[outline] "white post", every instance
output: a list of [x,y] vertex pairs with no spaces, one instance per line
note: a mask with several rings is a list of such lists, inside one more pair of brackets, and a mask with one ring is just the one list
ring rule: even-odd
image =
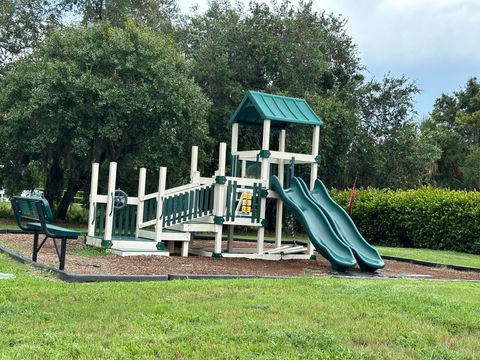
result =
[[244,178],[246,177],[246,160],[242,160],[241,163],[241,177]]
[[105,229],[104,240],[109,241],[112,239],[113,226],[114,206],[113,202],[114,198],[115,188],[116,184],[116,180],[117,162],[110,162],[109,169],[109,174],[107,196],[106,216],[105,225]]
[[[276,214],[275,240],[275,246],[280,247],[282,242],[283,210],[283,202],[281,199],[277,199]],[[279,152],[285,152],[285,147],[286,129],[281,129],[279,137]],[[280,160],[278,164],[278,177],[281,185],[284,186],[284,161]]]
[[[269,150],[270,140],[270,125],[271,123],[268,119],[263,121],[263,129],[262,150]],[[259,226],[257,234],[257,254],[263,254],[264,250],[264,237],[265,229],[263,226]],[[261,158],[261,179],[267,182],[267,189],[269,185],[268,182],[269,182],[268,173],[269,162],[268,158]],[[265,219],[266,205],[266,198],[262,197],[260,201],[260,217],[262,220]]]
[[[312,155],[317,156],[319,151],[319,149],[320,125],[319,127],[318,125],[314,127],[314,130],[312,142]],[[318,166],[317,162],[311,163],[310,189],[313,189],[313,187],[317,178],[318,174]]]
[[[214,201],[215,199],[214,215],[218,218],[223,218],[225,211],[225,184],[220,184],[216,183],[214,189],[215,189],[214,196],[215,196]],[[226,143],[220,143],[219,156],[219,167],[216,173],[217,176],[225,176],[226,158]],[[217,224],[215,227],[215,235],[214,256],[216,257],[221,256],[222,240],[222,224]]]
[[[232,157],[234,153],[238,151],[238,144],[239,124],[235,122],[232,126],[231,149]],[[232,252],[233,250],[233,241],[234,225],[229,225],[228,228],[227,252]],[[232,199],[234,203],[236,200],[236,193],[232,194]],[[245,176],[244,175],[243,170],[243,161],[242,164],[242,168],[241,177]],[[232,169],[234,165],[233,157],[232,160]]]
[[96,198],[98,190],[98,186],[99,164],[97,163],[92,163],[91,182],[90,190],[89,205],[89,209],[88,232],[88,236],[93,237],[95,234],[95,229],[96,223],[95,225],[96,216],[95,218],[96,202]]
[[144,202],[143,198],[145,195],[146,173],[146,168],[140,168],[139,172],[138,195],[137,215],[136,220],[136,233],[135,235],[138,240],[139,234],[140,226],[143,222],[144,208]]
[[159,243],[162,239],[162,228],[163,200],[165,191],[166,183],[167,167],[160,167],[159,174],[159,182],[157,200],[156,218],[155,233],[155,241]]
[[[320,126],[316,125],[314,128],[313,136],[312,141],[312,155],[313,155],[317,156],[319,151],[320,133]],[[318,176],[318,165],[316,161],[315,162],[311,164],[310,185],[310,190],[312,190],[315,184],[315,182]],[[308,245],[308,254],[313,255],[314,248],[312,243],[309,240]]]
[[233,153],[238,151],[238,141],[239,125],[238,123],[234,123],[232,126],[232,130],[231,147],[231,152]]
[[195,183],[198,182],[199,173],[198,172],[198,146],[192,146],[191,157],[191,169],[190,171],[191,183]]

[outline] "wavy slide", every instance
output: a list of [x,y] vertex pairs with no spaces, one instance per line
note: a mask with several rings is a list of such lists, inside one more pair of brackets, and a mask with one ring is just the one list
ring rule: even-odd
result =
[[298,178],[292,178],[291,187],[284,190],[277,176],[272,176],[270,187],[278,193],[282,200],[289,210],[302,224],[306,231],[312,243],[319,253],[332,263],[332,268],[338,271],[345,271],[349,268],[355,266],[356,261],[352,251],[337,234],[331,225],[329,220],[320,208],[314,201],[310,193],[305,191],[304,185],[302,180]]
[[366,241],[360,233],[352,220],[345,210],[332,199],[329,194],[323,183],[317,179],[313,189],[310,193],[307,187],[303,180],[299,180],[304,190],[308,192],[313,200],[323,212],[338,235],[351,249],[362,271],[372,272],[380,268],[384,268],[384,263],[377,250]]

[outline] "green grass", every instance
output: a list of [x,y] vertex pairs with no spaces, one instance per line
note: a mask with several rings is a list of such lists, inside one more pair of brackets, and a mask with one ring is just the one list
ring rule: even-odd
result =
[[17,274],[17,279],[0,280],[0,359],[50,358],[75,359],[105,358],[140,359],[253,359],[318,359],[327,358],[348,359],[375,358],[398,359],[475,359],[480,355],[480,323],[477,318],[480,305],[480,287],[478,283],[425,281],[310,278],[276,280],[258,279],[197,281],[193,280],[141,283],[109,283],[71,284],[60,282],[24,265],[19,265],[0,253],[0,272]]
[[101,256],[105,256],[107,255],[107,251],[105,249],[92,247],[93,246],[84,246],[82,247],[74,247],[73,250],[73,254],[78,256],[89,257]]
[[376,247],[382,255],[396,256],[439,263],[446,264],[480,267],[480,255],[462,253],[453,251],[423,249],[403,248],[381,247]]

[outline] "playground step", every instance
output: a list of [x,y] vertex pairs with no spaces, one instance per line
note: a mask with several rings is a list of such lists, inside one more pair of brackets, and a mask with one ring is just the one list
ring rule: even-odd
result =
[[130,240],[112,240],[112,248],[117,248],[115,249],[121,248],[136,249],[149,251],[152,250],[154,251],[158,249],[156,247],[157,243],[156,242],[149,239],[132,239]]
[[185,232],[216,232],[217,229],[215,224],[206,222],[185,222],[187,223],[178,224],[171,227],[171,229],[179,230]]
[[[164,229],[162,235],[162,240],[169,241],[190,241],[190,236],[191,236],[189,232],[185,232],[167,229]],[[142,238],[147,239],[151,239],[151,240],[155,239],[155,231],[151,230],[140,230],[138,235]]]
[[111,247],[110,252],[116,255],[123,256],[123,257],[128,256],[168,256],[171,254],[167,251],[161,250],[144,250],[136,248],[115,248]]

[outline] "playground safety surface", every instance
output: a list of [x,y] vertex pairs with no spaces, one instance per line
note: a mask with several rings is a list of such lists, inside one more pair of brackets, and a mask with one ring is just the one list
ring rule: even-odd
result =
[[[185,274],[236,275],[279,276],[299,276],[303,275],[320,276],[336,274],[331,268],[330,263],[319,255],[316,260],[283,260],[279,261],[263,260],[253,260],[238,258],[223,258],[217,259],[197,256],[181,257],[176,254],[170,257],[158,256],[145,256],[123,257],[111,254],[103,255],[85,255],[81,253],[85,247],[83,240],[69,241],[65,270],[73,274],[147,275]],[[480,272],[460,271],[436,267],[430,267],[391,260],[385,260],[385,268],[376,272],[380,276],[391,276],[432,279],[451,279],[480,280]],[[0,234],[0,245],[31,259],[32,243],[32,236],[17,234]],[[39,254],[38,262],[56,268],[58,260],[52,242],[47,241]],[[213,247],[213,241],[193,241],[192,246]],[[254,243],[235,241],[235,247],[255,247]],[[349,273],[356,276],[361,274],[358,269],[352,269]],[[265,244],[265,248],[271,247],[271,244]]]

